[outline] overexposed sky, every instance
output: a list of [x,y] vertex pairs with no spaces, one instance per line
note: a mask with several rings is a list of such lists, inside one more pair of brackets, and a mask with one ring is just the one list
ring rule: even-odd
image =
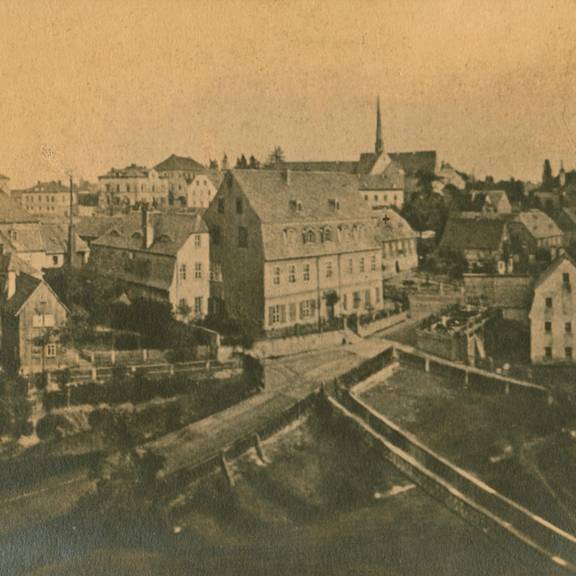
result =
[[272,147],[280,143],[290,160],[352,159],[373,148],[375,97],[381,96],[385,146],[389,151],[437,149],[441,158],[480,176],[539,178],[544,157],[550,157],[555,171],[561,158],[567,168],[576,167],[576,0],[348,0],[315,1],[225,0],[0,0],[0,172],[12,177],[14,187],[28,185],[39,179],[64,178],[66,169],[89,178],[132,162],[153,165],[173,152],[205,162],[212,156],[220,160],[225,150],[233,161],[241,152],[263,158]]

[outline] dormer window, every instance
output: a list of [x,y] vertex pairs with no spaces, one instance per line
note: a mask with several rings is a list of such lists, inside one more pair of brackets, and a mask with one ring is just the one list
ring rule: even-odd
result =
[[140,239],[142,238],[142,234],[141,233],[137,231],[132,234],[132,239]]
[[329,206],[331,209],[336,211],[340,209],[340,205],[339,200],[335,199],[329,199],[328,204],[329,202]]
[[12,240],[16,241],[18,238],[18,234],[16,230],[12,229],[9,232],[9,239]]

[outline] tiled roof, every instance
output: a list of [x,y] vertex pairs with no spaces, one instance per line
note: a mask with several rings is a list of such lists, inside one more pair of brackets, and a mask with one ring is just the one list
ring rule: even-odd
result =
[[[35,185],[27,189],[17,191],[20,193],[69,193],[69,186],[65,185],[60,181],[49,181],[47,182],[39,182]],[[77,185],[73,185],[73,190],[77,192]]]
[[530,234],[536,239],[540,239],[563,235],[562,231],[554,221],[545,213],[539,210],[530,210],[528,211],[520,212],[515,219],[518,222],[522,223]]
[[12,223],[35,222],[38,220],[19,206],[6,194],[4,192],[0,192],[0,223]]
[[[59,254],[67,252],[68,248],[68,235],[69,233],[67,225],[42,223],[41,226],[41,233],[44,244],[44,248],[47,254]],[[87,252],[88,248],[85,242],[75,233],[75,246],[76,252]]]
[[4,240],[4,244],[12,246],[16,252],[44,252],[44,241],[42,237],[40,223],[33,223],[24,228],[20,227],[16,230],[17,235],[8,239],[6,234],[2,234],[2,240]]
[[7,253],[0,255],[0,275],[6,275],[9,271],[22,272],[34,277],[42,278],[42,273],[34,268],[26,262],[20,258],[14,253]]
[[389,153],[390,158],[395,161],[399,162],[407,175],[415,175],[424,173],[433,174],[435,171],[437,154],[436,156],[436,151],[417,151],[413,152]]
[[403,217],[394,210],[390,209],[391,210],[386,210],[384,214],[379,214],[377,219],[376,234],[376,239],[380,242],[384,242],[402,239],[416,238],[417,234]]
[[16,315],[23,305],[37,288],[43,281],[36,277],[23,273],[21,273],[16,275],[16,289],[14,295],[8,300],[5,299],[7,276],[0,277],[0,286],[3,310],[12,315]]
[[[191,234],[208,232],[206,225],[199,214],[162,213],[150,213],[149,217],[154,230],[154,243],[145,251],[154,254],[175,255]],[[92,243],[94,247],[105,246],[128,250],[142,250],[142,241],[141,214],[137,212],[121,218],[117,218],[117,222],[106,232]]]
[[101,236],[116,224],[117,224],[122,217],[118,216],[94,216],[80,219],[76,225],[77,234],[82,238],[92,240],[99,238]]
[[499,218],[486,218],[482,217],[474,218],[469,218],[451,217],[447,221],[443,235],[439,247],[450,250],[477,249],[497,250],[500,246],[506,230],[506,224],[507,220]]
[[156,171],[160,172],[173,171],[205,171],[206,167],[189,157],[183,157],[173,154],[169,157],[155,166]]
[[[285,171],[263,170],[235,170],[230,174],[247,197],[252,207],[257,213],[263,223],[315,222],[351,220],[371,217],[371,212],[358,194],[358,178],[354,175],[325,172],[307,172],[289,171],[288,182]],[[335,210],[332,200],[339,200],[339,209]],[[293,209],[296,202],[301,202],[301,209]]]
[[405,182],[404,177],[404,172],[399,163],[393,161],[388,164],[382,173],[378,174],[365,174],[359,176],[361,190],[371,190],[375,191],[380,190],[403,190]]

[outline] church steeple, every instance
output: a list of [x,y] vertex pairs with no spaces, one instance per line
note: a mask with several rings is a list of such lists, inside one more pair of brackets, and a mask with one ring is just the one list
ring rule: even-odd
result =
[[377,101],[377,120],[376,131],[375,150],[375,154],[380,155],[384,150],[384,146],[382,136],[381,112],[380,109],[380,99],[378,96]]

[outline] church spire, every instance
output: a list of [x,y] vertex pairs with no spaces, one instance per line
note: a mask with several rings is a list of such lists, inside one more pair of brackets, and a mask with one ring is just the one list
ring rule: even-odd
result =
[[379,156],[384,150],[384,146],[382,136],[381,112],[380,109],[380,99],[378,96],[377,101],[377,121],[376,130],[375,153]]

